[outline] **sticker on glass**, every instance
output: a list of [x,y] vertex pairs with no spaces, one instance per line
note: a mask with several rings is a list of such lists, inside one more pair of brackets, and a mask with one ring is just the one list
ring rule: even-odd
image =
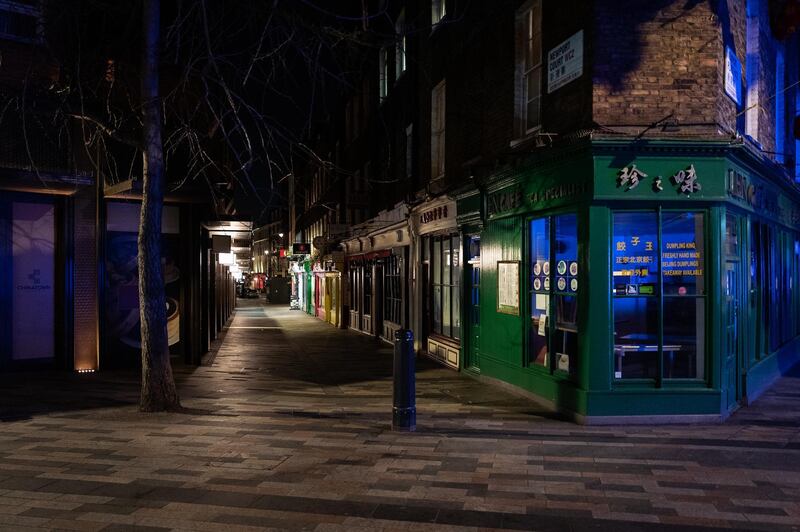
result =
[[535,278],[533,282],[533,286],[535,290],[540,290],[541,288],[541,281],[539,278]]
[[545,261],[543,265],[543,271],[544,275],[549,275],[550,273],[550,268],[549,261]]
[[569,271],[571,276],[576,276],[578,273],[578,263],[576,262],[571,262],[569,267]]
[[544,290],[550,290],[550,279],[551,278],[548,277],[544,278]]
[[570,285],[571,291],[576,292],[577,292],[578,286],[578,280],[574,278],[572,280],[571,278]]
[[558,277],[557,282],[557,286],[559,291],[564,291],[566,288],[566,279],[563,277]]
[[533,272],[536,276],[540,275],[541,271],[541,266],[540,262],[537,261],[534,265],[533,268]]
[[560,260],[557,264],[557,271],[559,275],[563,275],[566,273],[567,269],[567,265],[565,261],[564,260]]

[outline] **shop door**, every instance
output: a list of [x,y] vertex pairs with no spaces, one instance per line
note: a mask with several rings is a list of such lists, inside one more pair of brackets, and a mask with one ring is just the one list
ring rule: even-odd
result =
[[738,406],[743,394],[741,383],[742,338],[739,321],[741,305],[741,275],[739,262],[728,260],[725,266],[725,308],[726,312],[725,335],[726,356],[724,369],[726,394],[726,407],[729,412]]
[[480,366],[479,356],[480,334],[480,280],[481,274],[480,251],[480,236],[471,236],[469,240],[468,248],[469,256],[467,263],[467,284],[468,304],[466,310],[466,322],[467,330],[465,336],[467,340],[465,367],[479,370]]

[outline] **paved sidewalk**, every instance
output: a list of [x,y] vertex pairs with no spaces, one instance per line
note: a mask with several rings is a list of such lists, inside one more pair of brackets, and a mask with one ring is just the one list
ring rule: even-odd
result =
[[584,427],[560,421],[533,403],[425,361],[418,362],[418,433],[391,433],[391,348],[363,335],[337,330],[300,312],[243,300],[211,366],[176,369],[186,414],[143,414],[136,412],[137,375],[121,372],[30,378],[0,375],[0,530],[261,530],[265,528],[300,530],[444,530],[494,528],[525,530],[678,530],[726,528],[780,531],[800,528],[800,372],[785,378],[753,406],[743,410],[724,424],[701,426],[631,427]]

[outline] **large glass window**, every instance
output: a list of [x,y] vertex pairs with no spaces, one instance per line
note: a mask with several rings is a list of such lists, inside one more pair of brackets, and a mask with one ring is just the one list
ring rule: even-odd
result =
[[[431,315],[429,319],[431,331],[438,334],[456,339],[460,339],[461,333],[460,317],[461,299],[461,280],[462,272],[460,242],[460,237],[456,234],[427,237],[425,247],[430,246],[431,260],[429,261],[430,267],[431,288],[430,292],[432,300],[430,305]],[[424,256],[428,254],[426,249]]]
[[400,325],[402,324],[402,285],[401,281],[402,261],[400,256],[392,254],[388,256],[385,263],[384,278],[384,320]]
[[372,284],[373,272],[372,273],[373,264],[369,262],[363,266],[363,289],[364,299],[363,314],[368,316],[372,314]]
[[[577,322],[579,278],[577,225],[577,217],[573,214],[534,219],[529,224],[530,248],[529,286],[530,296],[530,320],[528,364],[549,367],[554,363],[553,370],[574,372],[576,368],[577,348]],[[555,323],[550,322],[555,315]],[[555,355],[551,361],[550,353]]]
[[613,262],[612,275],[614,326],[614,375],[615,379],[664,378],[702,379],[704,375],[705,346],[705,231],[703,214],[690,212],[616,212],[613,221]]

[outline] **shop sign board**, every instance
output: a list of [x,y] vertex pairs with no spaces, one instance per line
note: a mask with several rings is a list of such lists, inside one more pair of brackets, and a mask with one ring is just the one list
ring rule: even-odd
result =
[[292,244],[292,255],[307,255],[311,253],[311,244],[306,242],[301,243],[296,243]]
[[734,168],[729,168],[726,181],[727,193],[730,198],[750,208],[755,212],[772,218],[782,223],[795,227],[800,226],[800,205],[794,202],[765,181]]
[[519,269],[520,265],[519,261],[498,261],[497,265],[498,285],[498,290],[497,311],[506,314],[519,315],[519,303],[520,299],[519,282]]
[[488,219],[515,214],[525,209],[538,209],[552,207],[581,200],[590,192],[590,183],[586,181],[574,182],[557,182],[553,180],[540,179],[527,182],[524,189],[519,185],[515,185],[493,192],[487,196],[487,213]]
[[738,105],[742,105],[742,66],[735,52],[730,46],[726,46],[725,50],[726,54],[725,59],[725,93]]
[[581,76],[583,71],[583,29],[576,33],[549,51],[548,56],[548,94],[553,92]]

